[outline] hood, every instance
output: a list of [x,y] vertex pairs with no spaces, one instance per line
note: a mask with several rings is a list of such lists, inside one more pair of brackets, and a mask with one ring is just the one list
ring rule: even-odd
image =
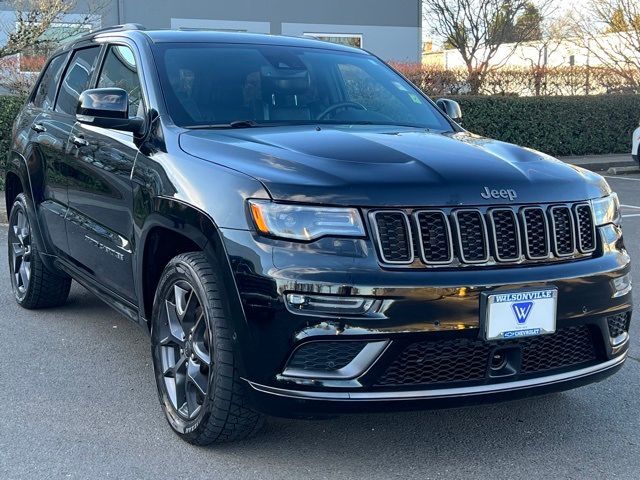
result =
[[578,201],[602,196],[608,193],[608,186],[602,177],[535,151],[466,133],[434,133],[419,129],[373,126],[335,127],[296,126],[253,128],[230,130],[193,130],[180,135],[180,146],[186,153],[244,173],[259,180],[275,200],[325,204],[363,206],[441,206]]

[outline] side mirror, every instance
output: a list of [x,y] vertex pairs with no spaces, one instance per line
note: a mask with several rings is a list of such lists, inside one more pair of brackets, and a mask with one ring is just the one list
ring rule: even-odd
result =
[[436,101],[436,105],[453,120],[458,123],[460,123],[462,119],[462,114],[460,106],[458,102],[448,99],[439,99]]
[[76,112],[76,118],[78,122],[88,125],[136,133],[140,133],[144,124],[144,119],[137,117],[133,118],[129,118],[129,101],[128,94],[125,90],[118,88],[97,88],[83,91],[79,97]]

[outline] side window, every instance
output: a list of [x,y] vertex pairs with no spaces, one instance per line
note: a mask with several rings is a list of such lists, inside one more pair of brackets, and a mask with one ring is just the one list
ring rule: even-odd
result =
[[67,57],[66,53],[53,58],[49,63],[34,93],[33,102],[34,106],[47,110],[52,110],[58,83]]
[[143,116],[143,109],[141,85],[134,54],[128,46],[113,45],[110,46],[104,61],[98,82],[98,88],[113,87],[121,88],[128,92],[129,98],[129,117]]
[[70,114],[75,114],[78,99],[81,93],[89,87],[92,73],[95,68],[100,50],[99,46],[79,50],[74,53],[72,58],[66,71],[62,82],[54,111]]

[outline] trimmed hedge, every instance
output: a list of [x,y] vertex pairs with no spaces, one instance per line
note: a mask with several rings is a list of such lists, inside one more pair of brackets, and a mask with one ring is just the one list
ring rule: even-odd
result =
[[5,166],[10,146],[12,134],[12,128],[13,122],[24,102],[23,98],[6,95],[0,95],[0,190],[4,190]]
[[631,147],[631,134],[640,121],[640,95],[601,95],[597,96],[534,97],[462,96],[451,97],[460,103],[463,115],[462,125],[470,131],[481,135],[532,148],[554,156],[597,154],[630,153]]

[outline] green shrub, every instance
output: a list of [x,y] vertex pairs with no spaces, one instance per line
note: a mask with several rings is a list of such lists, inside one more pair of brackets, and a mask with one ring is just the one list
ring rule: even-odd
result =
[[528,147],[556,156],[596,154],[630,153],[631,133],[638,125],[640,118],[640,95],[603,95],[597,96],[537,97],[459,96],[453,98],[460,103],[463,115],[463,127],[477,134]]
[[0,190],[4,190],[5,166],[11,143],[12,126],[15,118],[24,102],[22,98],[6,95],[1,95],[0,98]]

